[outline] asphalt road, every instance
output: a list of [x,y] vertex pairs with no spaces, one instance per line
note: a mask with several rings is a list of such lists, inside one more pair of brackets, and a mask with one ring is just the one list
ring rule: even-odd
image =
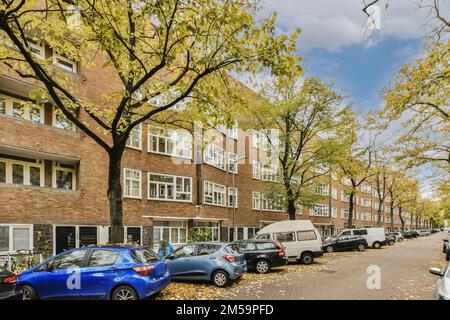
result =
[[354,300],[365,299],[431,299],[435,288],[436,276],[430,274],[428,270],[431,266],[442,265],[445,261],[442,252],[442,239],[446,235],[442,232],[430,236],[416,239],[407,240],[392,247],[385,247],[381,249],[371,249],[361,252],[332,253],[319,260],[318,267],[296,272],[288,273],[274,281],[266,283],[261,281],[256,286],[242,287],[233,299],[309,299],[313,300],[336,299]]

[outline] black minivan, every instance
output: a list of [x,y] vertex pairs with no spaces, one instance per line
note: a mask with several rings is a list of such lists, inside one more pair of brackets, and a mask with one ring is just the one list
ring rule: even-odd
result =
[[273,268],[283,266],[287,264],[288,260],[285,255],[285,252],[282,245],[272,240],[241,240],[236,242],[244,253],[244,257],[247,263],[247,268],[250,270],[255,271],[259,273],[265,273],[269,272]]

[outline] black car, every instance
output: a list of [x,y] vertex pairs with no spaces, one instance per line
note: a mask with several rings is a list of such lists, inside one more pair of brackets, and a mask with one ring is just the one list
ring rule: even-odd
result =
[[404,238],[406,239],[417,238],[419,237],[419,233],[416,231],[405,231],[403,234]]
[[334,251],[349,251],[355,249],[359,251],[364,251],[368,247],[368,243],[363,237],[359,236],[342,236],[338,237],[333,237],[326,239],[323,245],[323,251],[330,253]]
[[9,271],[5,270],[1,270],[0,273],[0,300],[9,299],[17,299],[19,295],[20,292],[17,281],[17,276],[13,273]]
[[236,242],[244,253],[244,257],[247,263],[247,269],[255,271],[259,273],[265,273],[269,272],[273,268],[283,266],[287,264],[288,260],[286,256],[282,245],[272,240],[242,240]]

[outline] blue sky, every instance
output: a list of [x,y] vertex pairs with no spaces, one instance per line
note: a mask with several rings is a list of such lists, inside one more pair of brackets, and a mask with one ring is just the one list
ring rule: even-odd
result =
[[380,29],[375,31],[366,29],[367,17],[362,11],[364,0],[262,0],[262,9],[260,16],[266,16],[276,10],[278,19],[277,26],[280,32],[289,33],[299,27],[302,31],[297,44],[299,55],[304,59],[303,64],[307,76],[316,75],[327,81],[332,81],[343,94],[348,97],[347,102],[352,103],[355,108],[362,111],[373,110],[380,110],[383,106],[383,100],[380,96],[380,91],[392,81],[395,73],[402,65],[413,61],[421,55],[423,44],[423,37],[426,33],[426,21],[430,18],[428,9],[418,8],[418,1],[404,0],[381,0],[378,5],[380,9]]

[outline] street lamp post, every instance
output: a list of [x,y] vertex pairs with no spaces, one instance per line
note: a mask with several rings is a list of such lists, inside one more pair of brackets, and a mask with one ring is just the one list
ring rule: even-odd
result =
[[245,159],[246,157],[247,156],[242,156],[238,158],[229,163],[234,165],[232,173],[232,183],[233,189],[235,193],[235,197],[233,205],[232,228],[233,236],[233,240],[237,240],[235,238],[235,223],[237,195],[237,191],[235,185],[235,174],[238,162]]

